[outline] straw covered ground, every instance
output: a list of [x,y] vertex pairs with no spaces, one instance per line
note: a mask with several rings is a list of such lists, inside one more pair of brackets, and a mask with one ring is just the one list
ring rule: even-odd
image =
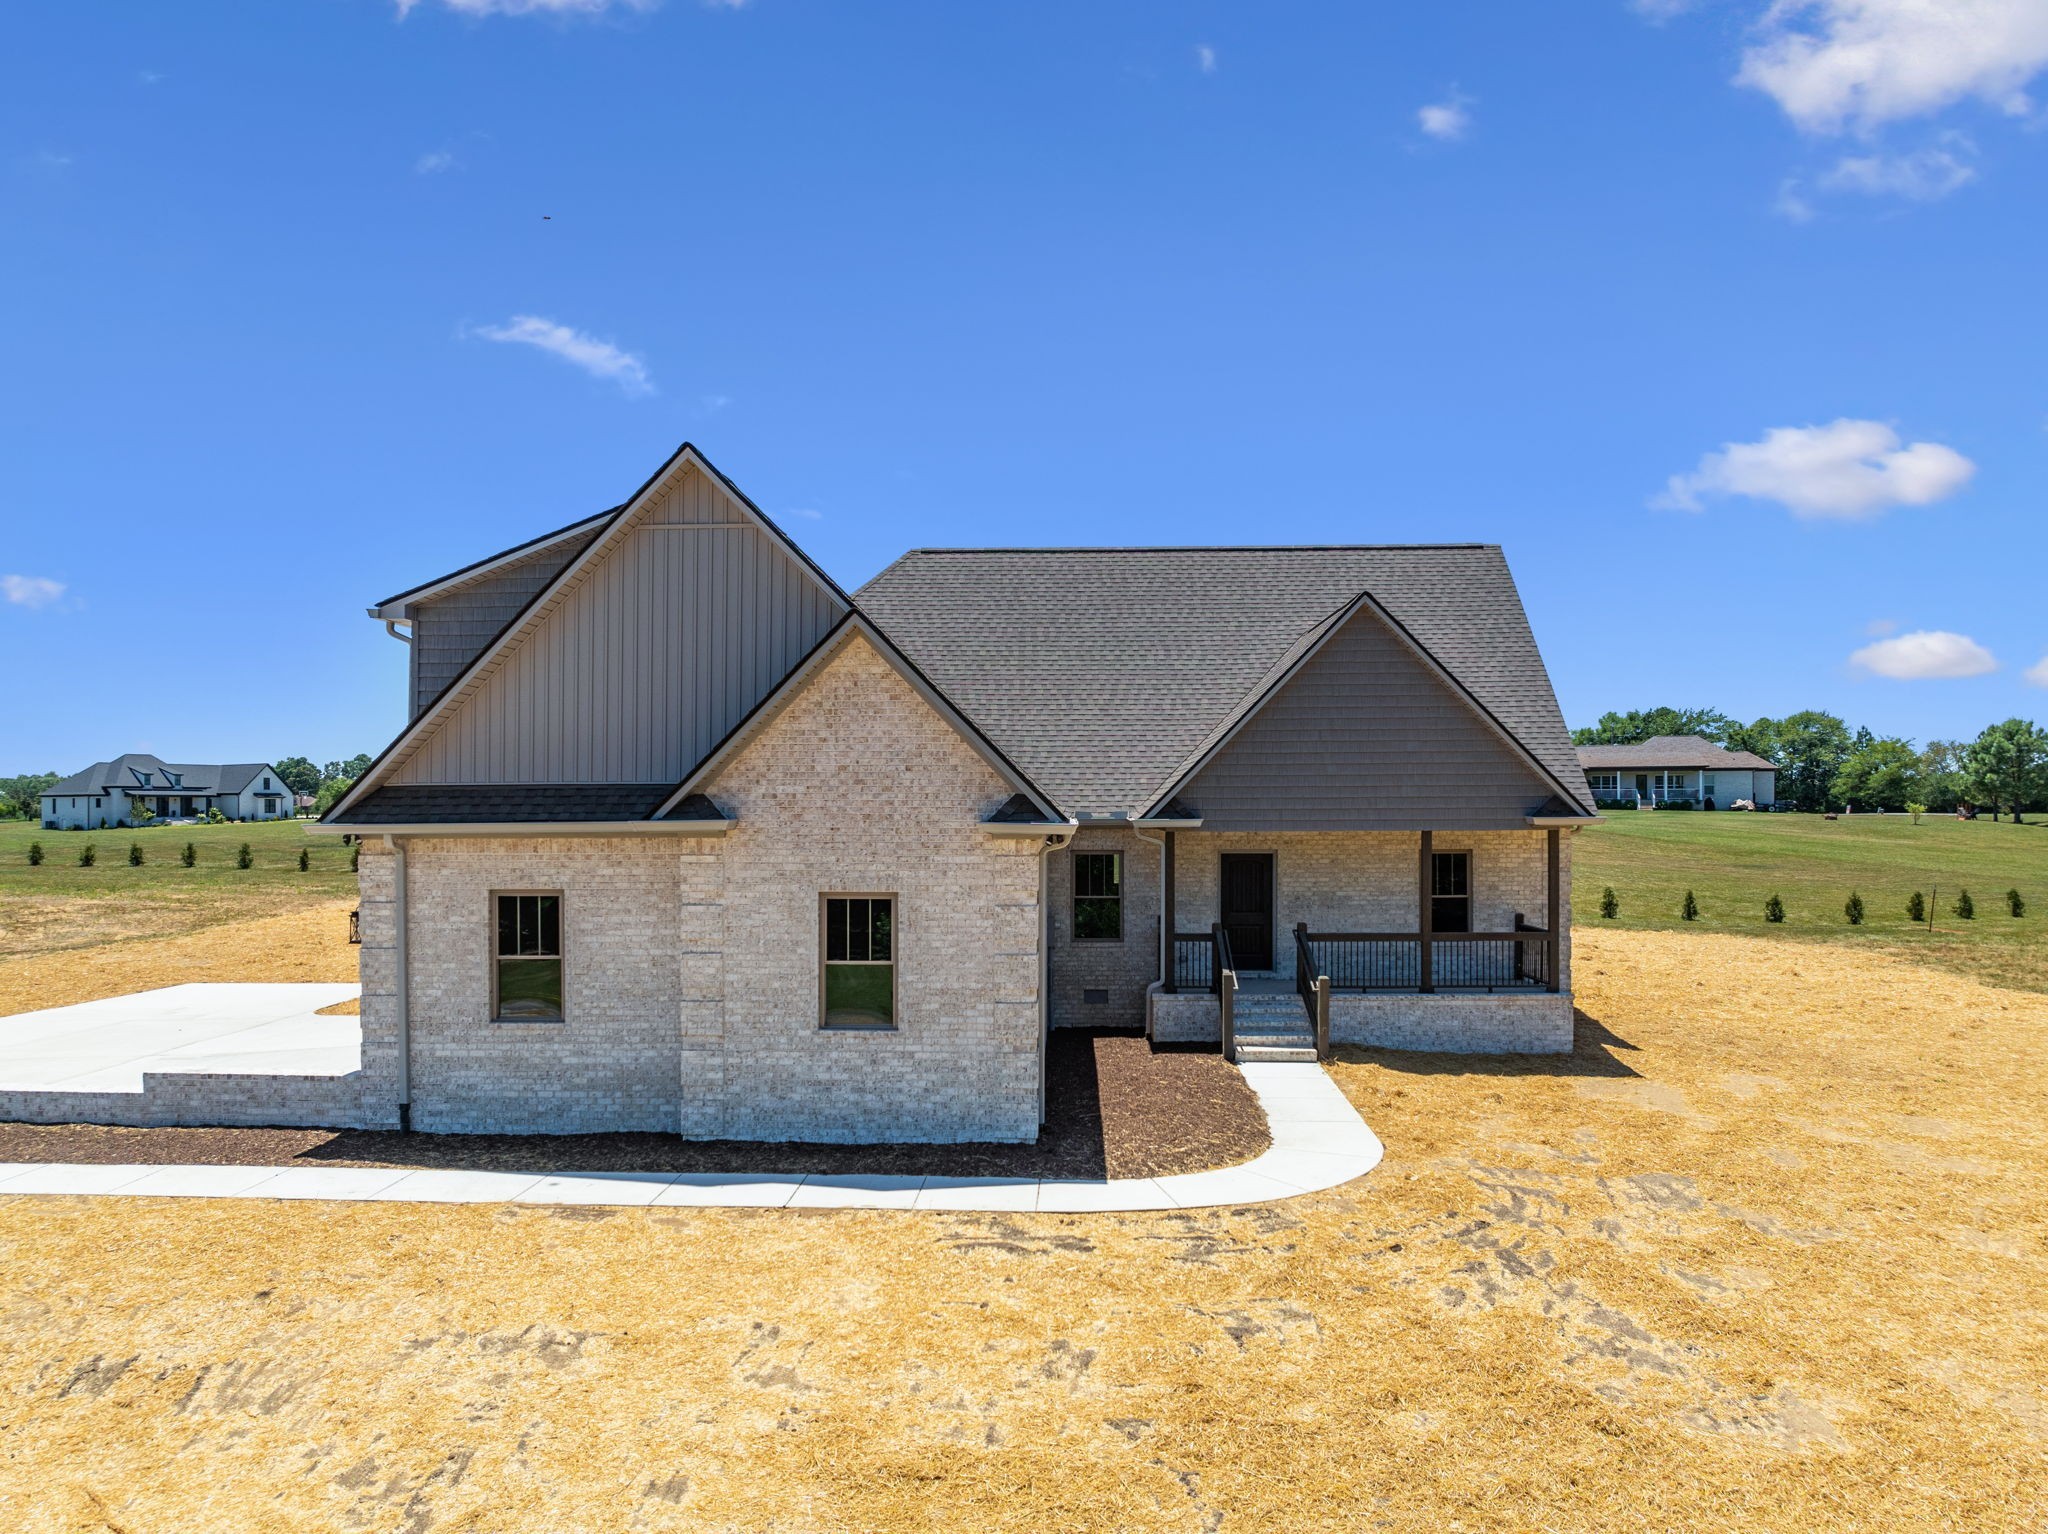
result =
[[16,1198],[0,1204],[0,1526],[39,1530],[1159,1530],[2020,1529],[2040,1526],[2048,1485],[2048,1251],[2043,1239],[2048,1088],[2037,1066],[2048,1000],[1874,954],[1718,934],[1589,932],[1579,938],[1580,1048],[1571,1059],[1510,1062],[1350,1052],[1332,1071],[1389,1146],[1382,1168],[1348,1187],[1286,1204],[1175,1215],[1053,1216],[567,1209]]

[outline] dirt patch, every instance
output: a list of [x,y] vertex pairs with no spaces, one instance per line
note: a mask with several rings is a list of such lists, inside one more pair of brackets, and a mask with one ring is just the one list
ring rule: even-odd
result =
[[0,1124],[0,1161],[463,1168],[531,1172],[608,1171],[726,1171],[783,1174],[882,1174],[1056,1178],[1148,1177],[1205,1170],[1249,1160],[1271,1145],[1264,1113],[1241,1075],[1211,1050],[1152,1046],[1137,1034],[1057,1030],[1048,1049],[1047,1129],[1034,1145],[864,1146],[682,1140],[678,1136],[647,1133],[558,1136],[435,1135],[277,1128],[199,1129]]

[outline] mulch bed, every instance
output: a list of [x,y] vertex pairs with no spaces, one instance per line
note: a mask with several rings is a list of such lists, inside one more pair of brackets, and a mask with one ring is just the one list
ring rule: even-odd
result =
[[1047,1125],[1035,1144],[877,1145],[692,1141],[656,1132],[550,1136],[405,1134],[389,1131],[270,1128],[158,1128],[0,1123],[0,1161],[166,1164],[307,1165],[507,1170],[524,1172],[661,1171],[1083,1178],[1149,1177],[1206,1170],[1250,1160],[1271,1145],[1265,1115],[1240,1074],[1211,1050],[1152,1045],[1138,1034],[1059,1029],[1048,1051]]

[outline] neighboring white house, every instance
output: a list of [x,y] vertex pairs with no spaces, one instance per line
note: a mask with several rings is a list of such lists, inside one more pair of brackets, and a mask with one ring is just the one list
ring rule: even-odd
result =
[[265,820],[290,817],[294,813],[293,796],[271,764],[173,764],[146,753],[128,753],[109,761],[99,762],[58,782],[41,795],[41,819],[44,829],[92,829],[138,824],[143,809],[158,821],[204,818],[214,808],[230,820]]
[[1576,751],[1595,802],[1602,805],[1630,804],[1637,807],[1676,803],[1726,810],[1738,800],[1749,800],[1761,808],[1775,803],[1776,765],[1753,753],[1729,750],[1698,736],[1660,736],[1638,744],[1583,746]]

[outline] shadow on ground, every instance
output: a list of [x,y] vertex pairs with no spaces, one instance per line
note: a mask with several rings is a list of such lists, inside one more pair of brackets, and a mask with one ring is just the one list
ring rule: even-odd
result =
[[1574,1049],[1568,1054],[1525,1055],[1521,1054],[1480,1055],[1396,1050],[1350,1045],[1336,1045],[1332,1054],[1339,1063],[1375,1064],[1389,1070],[1420,1076],[1460,1076],[1596,1078],[1637,1078],[1642,1074],[1621,1059],[1618,1052],[1637,1052],[1637,1047],[1582,1010],[1574,1010]]

